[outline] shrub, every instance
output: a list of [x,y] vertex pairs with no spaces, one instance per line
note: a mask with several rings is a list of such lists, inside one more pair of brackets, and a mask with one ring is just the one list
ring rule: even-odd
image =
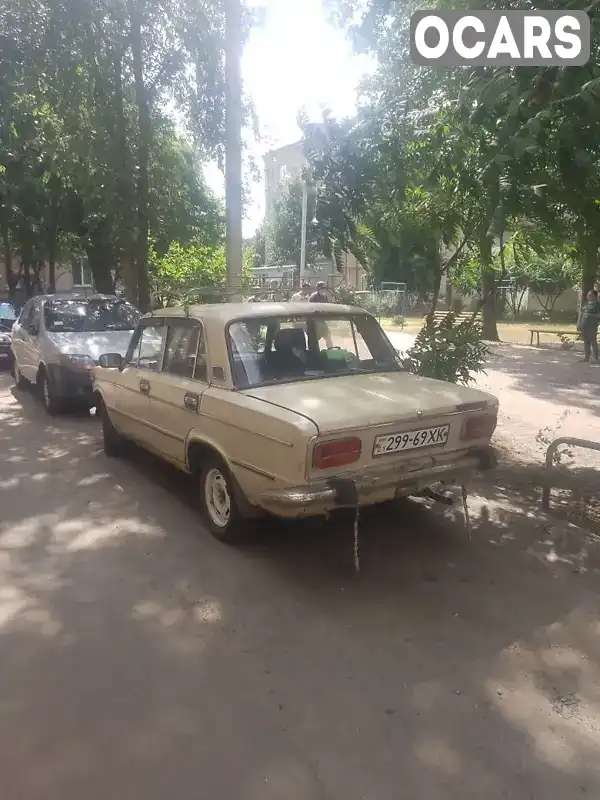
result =
[[473,381],[476,374],[484,372],[484,365],[490,354],[490,350],[482,339],[481,322],[474,317],[455,325],[456,313],[452,311],[440,321],[424,327],[419,333],[412,348],[407,352],[406,356],[411,372],[423,376],[455,383],[467,384]]

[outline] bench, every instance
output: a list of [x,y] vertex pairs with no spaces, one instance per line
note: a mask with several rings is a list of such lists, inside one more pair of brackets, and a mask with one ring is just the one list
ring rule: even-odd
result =
[[559,336],[571,336],[576,337],[580,334],[575,330],[553,330],[545,328],[539,329],[533,328],[535,329],[529,329],[530,333],[530,346],[533,346],[534,335],[538,336],[536,346],[539,347],[540,345],[540,334],[547,334]]
[[[456,314],[453,325],[459,325],[467,321],[471,321],[473,318],[480,322],[481,316],[480,312],[475,313],[469,312],[463,312]],[[450,311],[446,310],[444,311],[435,311],[433,315],[433,323],[441,323],[448,315],[454,313]]]

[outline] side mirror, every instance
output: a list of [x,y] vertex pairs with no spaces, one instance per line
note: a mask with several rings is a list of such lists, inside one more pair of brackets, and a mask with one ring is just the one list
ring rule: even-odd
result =
[[120,369],[123,363],[123,358],[120,354],[116,353],[107,353],[109,354],[104,354],[99,357],[98,361],[99,367],[105,368]]

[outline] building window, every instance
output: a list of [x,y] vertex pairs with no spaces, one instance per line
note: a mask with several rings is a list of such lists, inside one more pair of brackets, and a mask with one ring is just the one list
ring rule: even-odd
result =
[[87,258],[81,258],[72,260],[72,269],[73,287],[93,287],[93,281],[92,272]]

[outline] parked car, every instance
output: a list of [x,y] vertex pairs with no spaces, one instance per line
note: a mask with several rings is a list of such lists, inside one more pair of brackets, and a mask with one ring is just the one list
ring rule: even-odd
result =
[[38,388],[45,407],[49,414],[58,414],[69,402],[89,407],[93,407],[93,372],[99,356],[108,350],[124,354],[141,315],[133,305],[114,296],[98,294],[70,294],[66,295],[42,295],[32,298],[25,304],[13,329],[12,342],[15,382],[20,389],[32,383]]
[[244,519],[266,512],[285,518],[325,514],[339,507],[372,504],[422,492],[436,482],[461,481],[496,464],[490,440],[497,423],[498,400],[485,392],[409,374],[375,318],[357,307],[299,303],[225,304],[164,309],[141,319],[125,356],[112,352],[101,356],[94,380],[102,417],[104,449],[108,456],[121,455],[126,440],[133,440],[198,479],[200,497],[209,528],[218,539],[231,542],[244,533]]
[[12,352],[12,329],[17,317],[14,307],[9,302],[0,302],[0,368],[12,368],[13,359]]

